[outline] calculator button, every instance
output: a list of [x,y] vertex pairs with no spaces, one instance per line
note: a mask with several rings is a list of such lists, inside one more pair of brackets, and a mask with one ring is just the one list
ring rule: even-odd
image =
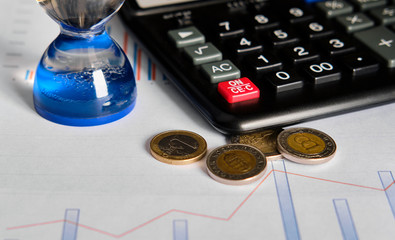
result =
[[373,28],[355,33],[355,37],[364,44],[377,54],[386,64],[387,68],[395,68],[395,33],[389,30],[383,26]]
[[295,45],[294,47],[286,48],[282,51],[282,52],[287,59],[294,65],[313,61],[318,61],[320,57],[319,53],[313,48],[309,45],[304,44],[300,45]]
[[299,6],[291,6],[293,7],[288,7],[283,14],[284,15],[284,19],[288,19],[289,22],[293,24],[295,23],[299,23],[305,21],[307,21],[313,19],[313,15],[312,12],[303,7]]
[[330,26],[324,23],[317,21],[308,21],[308,22],[300,24],[299,27],[299,28],[302,32],[304,34],[310,39],[316,39],[328,36],[334,33],[334,29],[330,27]]
[[319,41],[319,45],[322,49],[323,51],[327,53],[327,55],[334,56],[336,56],[354,51],[355,50],[355,46],[353,42],[347,37],[343,35],[335,35],[331,37],[323,39]]
[[347,2],[342,0],[327,0],[329,1],[324,1],[316,3],[316,7],[322,12],[324,13],[327,18],[331,18],[337,16],[352,13],[353,11],[353,6]]
[[386,0],[350,0],[359,7],[357,8],[364,11],[365,10],[367,10],[373,8],[382,6],[386,5]]
[[389,7],[385,7],[371,10],[370,13],[380,24],[385,25],[391,24],[395,23],[395,6],[387,6]]
[[277,57],[272,54],[267,52],[265,52],[258,54],[254,54],[247,56],[243,62],[246,69],[247,68],[248,69],[256,75],[262,74],[265,73],[272,71],[280,70],[282,68],[283,64]]
[[190,26],[192,27],[183,28],[169,31],[168,34],[177,47],[180,48],[203,43],[205,42],[205,37],[196,27]]
[[303,69],[307,74],[309,78],[309,80],[315,84],[315,85],[325,83],[337,81],[341,79],[341,73],[339,69],[332,62],[328,61],[325,62],[315,63],[305,65]]
[[250,24],[253,26],[254,30],[259,31],[267,30],[273,28],[278,27],[280,24],[279,20],[270,14],[266,13],[260,13],[253,15],[249,23]]
[[202,70],[208,78],[212,84],[217,83],[224,81],[240,78],[240,71],[231,61],[227,60],[222,61],[204,64],[202,66]]
[[228,103],[233,103],[250,100],[259,98],[260,96],[260,91],[248,78],[244,77],[242,78],[229,81],[221,82],[218,85],[218,91]]
[[226,50],[233,53],[234,56],[243,56],[243,55],[252,53],[256,52],[260,52],[263,48],[263,46],[255,39],[251,37],[247,36],[242,36],[244,37],[233,38],[229,40],[227,40],[225,44]]
[[274,88],[275,93],[279,93],[288,91],[292,90],[301,89],[304,85],[304,80],[301,75],[300,75],[294,70],[292,69],[288,69],[290,70],[283,70],[275,72],[270,73],[266,75],[265,74],[265,78],[272,88]]
[[[213,31],[215,35],[216,35],[221,39],[225,39],[227,38],[241,36],[245,31],[244,27],[241,23],[236,20],[220,20],[218,21],[214,21]],[[208,22],[207,24],[209,24],[208,27],[212,23]]]
[[195,65],[200,65],[206,63],[223,60],[222,59],[222,54],[214,45],[210,43],[205,43],[207,44],[196,45],[184,48],[185,52],[193,63]]
[[367,17],[365,14],[361,13],[357,13],[348,15],[344,16],[341,16],[336,18],[337,22],[341,24],[345,30],[349,33],[351,33],[365,29],[369,28],[373,26],[374,26],[374,21]]
[[274,48],[277,48],[286,46],[294,44],[300,41],[300,39],[294,32],[287,28],[280,28],[278,29],[274,29],[269,31],[265,36],[270,42]]
[[379,66],[378,62],[372,59],[372,57],[366,54],[357,52],[349,55],[341,56],[343,57],[339,59],[342,64],[353,77],[360,77],[369,74],[377,72],[379,70]]

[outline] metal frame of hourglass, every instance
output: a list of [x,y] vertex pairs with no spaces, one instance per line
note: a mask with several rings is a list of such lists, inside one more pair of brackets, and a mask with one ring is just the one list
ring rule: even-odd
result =
[[105,29],[105,25],[123,4],[125,0],[36,0],[46,10],[47,14],[60,25],[60,34],[49,46],[43,55],[37,68],[33,91],[34,105],[36,110],[42,117],[57,123],[74,126],[90,126],[108,123],[120,119],[129,113],[135,106],[137,94],[135,79],[131,65],[127,57],[121,48],[108,34]]

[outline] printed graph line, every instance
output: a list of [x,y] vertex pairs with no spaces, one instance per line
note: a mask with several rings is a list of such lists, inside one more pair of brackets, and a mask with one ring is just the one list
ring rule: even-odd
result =
[[[62,240],[77,240],[78,226],[80,210],[78,209],[66,209],[65,216],[65,220],[63,228]],[[74,223],[76,224],[71,224]]]
[[[282,161],[272,162],[272,167],[274,171],[273,173],[277,192],[278,200],[280,207],[283,223],[285,234],[287,239],[300,239],[300,235],[297,221],[291,192],[286,171],[285,164],[283,160]],[[275,167],[280,168],[283,170],[276,171]]]
[[150,60],[152,59],[148,59],[148,80],[155,80],[156,78],[156,67],[155,63]]
[[[230,214],[228,217],[222,217],[204,214],[193,212],[177,209],[172,209],[165,212],[135,227],[123,233],[119,234],[115,234],[83,224],[77,222],[73,222],[65,219],[56,220],[38,223],[29,224],[11,227],[6,228],[6,230],[15,230],[36,227],[67,222],[71,224],[79,225],[78,227],[82,228],[105,235],[115,238],[121,238],[158,220],[170,214],[174,213],[178,213],[205,218],[222,221],[228,221],[232,219],[235,215],[241,208],[251,197],[268,178],[274,172],[284,173],[285,171],[273,169],[266,175]],[[383,185],[383,188],[378,188],[372,187],[349,183],[343,182],[320,178],[289,172],[285,172],[289,174],[316,180],[340,184],[352,187],[364,188],[365,189],[381,191],[385,192],[389,190],[395,191],[393,187],[395,180],[387,183],[387,185]]]
[[[135,77],[137,81],[141,80],[142,74],[142,70],[143,66],[148,68],[147,69],[147,79],[150,80],[156,80],[157,71],[157,67],[155,63],[149,58],[147,56],[146,63],[144,57],[144,63],[143,60],[143,52],[141,48],[139,47],[137,43],[134,43],[133,52],[133,66]],[[129,34],[125,33],[124,38],[124,50],[126,53],[125,49],[127,49],[128,43],[128,35]]]
[[342,231],[343,239],[348,240],[357,240],[358,238],[357,232],[354,223],[348,203],[349,202],[345,199],[333,199],[333,202],[338,220],[340,227]]
[[138,46],[136,42],[134,45],[133,66],[133,68],[135,72],[135,76],[136,80],[140,80],[141,78],[141,59],[142,51]]
[[185,219],[178,219],[173,221],[173,239],[176,240],[188,240],[188,221]]
[[25,80],[33,80],[35,73],[35,71],[33,70],[27,70],[25,76]]
[[394,217],[395,219],[395,187],[389,188],[395,183],[394,178],[391,171],[380,171],[378,172],[383,188],[386,190],[385,193],[390,206]]
[[129,38],[129,36],[127,32],[124,32],[123,39],[123,50],[127,55],[128,50]]

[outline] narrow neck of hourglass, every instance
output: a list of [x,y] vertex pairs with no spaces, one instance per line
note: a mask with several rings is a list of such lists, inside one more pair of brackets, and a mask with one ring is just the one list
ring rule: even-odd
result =
[[83,29],[77,28],[64,24],[60,22],[60,24],[59,22],[61,34],[79,38],[89,38],[102,34],[104,31],[105,33],[105,24],[100,24],[88,29]]

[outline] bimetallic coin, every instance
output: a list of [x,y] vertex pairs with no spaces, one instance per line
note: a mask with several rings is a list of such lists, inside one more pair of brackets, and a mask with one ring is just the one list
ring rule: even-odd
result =
[[284,129],[269,129],[257,132],[246,134],[232,136],[230,140],[232,144],[233,143],[237,143],[250,145],[259,149],[266,157],[269,161],[282,159],[282,155],[277,148],[277,135]]
[[277,139],[278,149],[282,154],[286,158],[290,160],[298,163],[307,164],[319,164],[324,163],[330,160],[334,157],[336,150],[336,143],[331,137],[324,133],[315,129],[307,128],[291,128],[283,131],[279,134]]
[[229,144],[217,148],[212,151],[207,158],[206,164],[209,175],[215,180],[221,183],[232,185],[244,185],[255,181],[262,177],[265,173],[267,168],[267,160],[264,154],[256,148],[245,144]]
[[192,163],[197,161],[201,159],[205,154],[207,150],[207,144],[203,137],[195,133],[187,131],[179,130],[174,130],[161,133],[157,135],[151,140],[150,145],[150,150],[152,155],[158,160],[165,163],[176,165],[183,165]]

